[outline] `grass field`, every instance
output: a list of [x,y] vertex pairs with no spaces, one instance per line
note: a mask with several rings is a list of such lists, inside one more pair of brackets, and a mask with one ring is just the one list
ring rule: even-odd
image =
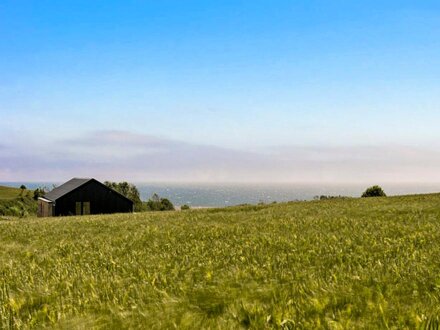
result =
[[[21,189],[12,187],[0,186],[0,200],[9,200],[21,197],[22,192]],[[30,190],[24,190],[23,195],[26,195],[29,191]]]
[[46,326],[60,328],[188,328],[234,329],[239,328],[289,328],[330,329],[421,328],[438,325],[440,300],[440,194],[402,197],[336,200],[178,212],[40,219],[32,218],[0,222],[0,328],[29,328]]

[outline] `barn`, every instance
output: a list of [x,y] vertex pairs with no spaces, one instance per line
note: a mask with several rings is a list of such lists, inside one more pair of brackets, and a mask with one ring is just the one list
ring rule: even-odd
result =
[[42,197],[38,198],[38,217],[76,215],[101,214],[118,213],[122,213],[133,212],[133,201],[132,201],[116,191],[108,187],[102,183],[92,178],[74,178],[47,193]]

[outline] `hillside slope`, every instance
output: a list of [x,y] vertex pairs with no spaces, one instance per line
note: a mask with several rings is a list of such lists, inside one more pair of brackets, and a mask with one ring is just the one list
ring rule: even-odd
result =
[[402,197],[321,201],[194,211],[0,221],[0,328],[13,328],[51,326],[65,328],[210,328],[214,329],[247,328],[351,328],[360,329],[383,328],[414,328],[438,321],[440,293],[440,194]]
[[32,192],[28,190],[24,190],[22,193],[21,189],[12,187],[2,186],[0,184],[0,200],[9,200],[17,198],[23,196],[21,195],[25,196],[29,193],[31,193]]
[[33,192],[30,190],[22,190],[18,188],[8,187],[4,186],[0,186],[0,216],[7,216],[22,217],[32,215],[36,215],[37,207],[37,202],[33,198]]

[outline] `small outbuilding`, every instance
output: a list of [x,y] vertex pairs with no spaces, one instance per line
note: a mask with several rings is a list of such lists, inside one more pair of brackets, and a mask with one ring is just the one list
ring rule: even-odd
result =
[[74,178],[49,192],[42,197],[38,198],[38,216],[41,217],[96,214],[125,213],[133,212],[133,201],[116,191],[108,187],[102,183],[92,178]]

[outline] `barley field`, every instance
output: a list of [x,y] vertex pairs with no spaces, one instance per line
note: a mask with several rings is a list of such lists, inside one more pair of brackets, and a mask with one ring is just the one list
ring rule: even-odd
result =
[[401,197],[333,200],[202,210],[39,219],[33,218],[0,221],[0,329],[54,328],[71,329],[106,329],[135,328],[162,329],[244,329],[391,329],[438,328],[440,312],[440,194]]

